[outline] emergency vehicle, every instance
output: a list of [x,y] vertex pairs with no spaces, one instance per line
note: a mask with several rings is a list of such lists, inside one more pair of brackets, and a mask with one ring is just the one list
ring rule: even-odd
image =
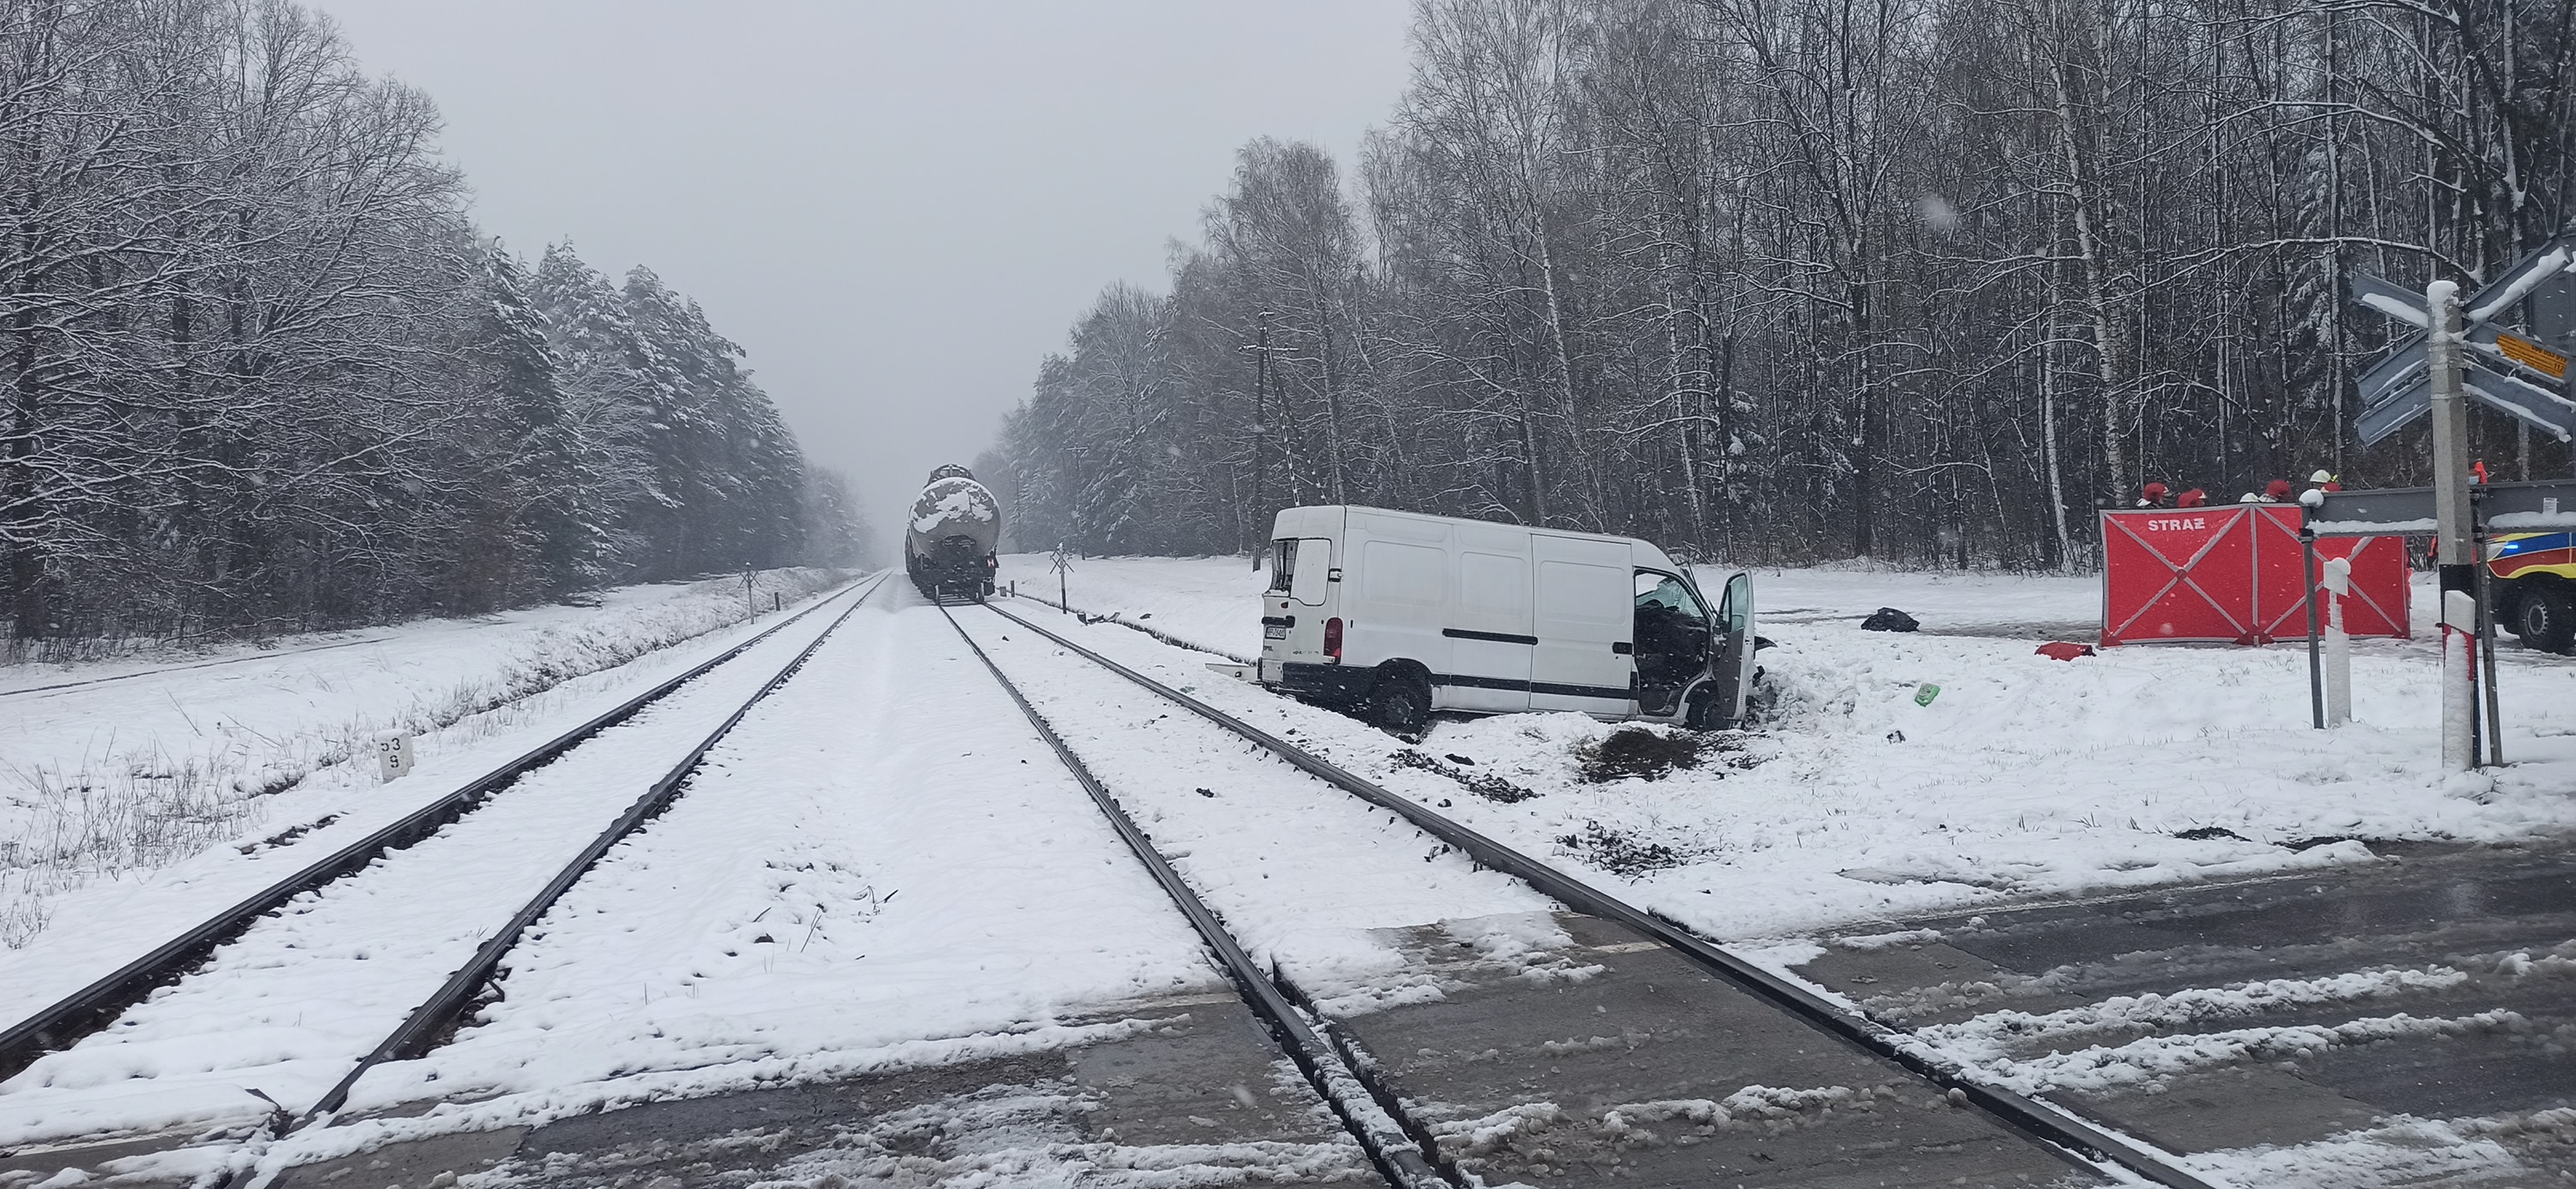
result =
[[2565,654],[2576,641],[2576,534],[2563,532],[2496,535],[2488,541],[2487,558],[2495,623],[2519,637],[2526,646]]

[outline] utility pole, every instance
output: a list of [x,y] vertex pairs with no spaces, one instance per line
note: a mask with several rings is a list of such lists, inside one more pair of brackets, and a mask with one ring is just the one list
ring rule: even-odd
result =
[[1256,344],[1251,348],[1256,358],[1256,379],[1253,415],[1253,458],[1254,480],[1250,531],[1255,535],[1250,548],[1252,569],[1260,570],[1267,543],[1267,527],[1261,519],[1266,503],[1265,443],[1266,439],[1265,415],[1268,362],[1267,329],[1274,312],[1264,309],[1256,313]]
[[2463,320],[2457,285],[2444,279],[2429,282],[2425,294],[2428,329],[2426,350],[2434,476],[2436,546],[2442,621],[2442,758],[2445,771],[2467,771],[2476,766],[2476,642],[2479,610],[2475,594],[2475,570],[2470,519],[2465,398],[2462,372]]

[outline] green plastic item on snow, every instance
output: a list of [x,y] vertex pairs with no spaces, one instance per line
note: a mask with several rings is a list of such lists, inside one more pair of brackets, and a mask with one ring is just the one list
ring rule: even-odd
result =
[[1941,689],[1937,684],[1925,683],[1919,687],[1914,696],[1914,700],[1918,706],[1929,706],[1939,694]]

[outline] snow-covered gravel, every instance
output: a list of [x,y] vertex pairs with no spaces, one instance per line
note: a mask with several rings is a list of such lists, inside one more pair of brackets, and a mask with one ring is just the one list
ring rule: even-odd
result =
[[1401,997],[1421,992],[1431,975],[1414,971],[1383,931],[1442,921],[1488,921],[1505,934],[1537,928],[1548,936],[1519,939],[1520,948],[1560,948],[1566,944],[1543,916],[1557,904],[1502,873],[1483,869],[1404,822],[1304,774],[1223,730],[986,611],[960,610],[959,619],[1142,827],[1258,963],[1275,963],[1308,994],[1343,1011],[1359,1006],[1336,997]]
[[1020,1051],[1042,1030],[1054,1044],[1086,1038],[1079,1021],[1124,999],[1227,991],[1188,927],[936,610],[895,583],[721,744],[671,809],[597,865],[511,955],[499,998],[451,1044],[420,1060],[381,1067],[358,1085],[352,1112],[419,1097],[512,1096],[509,1106],[534,1115],[598,1106],[605,1099],[853,1072],[874,1067]]
[[[462,751],[489,756],[500,736],[577,720],[581,708],[694,663],[770,623],[771,595],[780,595],[791,610],[838,579],[829,571],[764,572],[749,600],[740,577],[605,591],[596,607],[549,606],[468,619],[426,620],[384,628],[283,639],[266,649],[240,647],[75,665],[0,666],[0,951],[25,945],[58,922],[95,928],[81,902],[114,901],[162,868],[231,842],[334,813],[362,813],[381,795],[369,748],[379,729],[424,732],[415,744],[423,769],[393,793],[399,797]],[[762,612],[754,624],[741,623],[754,602]]]
[[[445,830],[263,918],[194,972],[121,1016],[115,1026],[41,1059],[0,1085],[0,1145],[253,1121],[269,1111],[269,1101],[299,1112],[314,1102],[472,953],[482,938],[832,621],[836,602],[516,783]],[[63,990],[61,972],[29,961],[34,951],[23,951],[0,974],[12,991],[4,1000],[36,1006]],[[319,848],[307,841],[284,849],[308,860]]]
[[[1537,796],[1500,804],[1394,763],[1404,744],[1357,722],[1206,673],[1199,656],[1107,623],[1086,627],[1022,600],[1017,608],[1274,731],[1294,727],[1323,754],[1410,795],[1450,797],[1462,822],[1591,873],[1631,899],[1722,940],[1792,935],[1847,922],[2033,895],[2143,886],[2372,859],[2363,839],[2509,839],[2576,830],[2576,733],[2563,720],[2576,695],[2576,664],[2509,645],[2501,650],[2508,768],[2446,779],[2439,771],[2432,691],[2438,658],[2428,639],[2355,644],[2355,723],[2337,731],[2310,730],[2304,648],[2128,647],[2062,663],[2003,633],[2099,616],[2094,580],[1815,571],[1757,576],[1757,605],[1802,609],[1761,620],[1770,715],[1694,768],[1655,779],[1584,780],[1583,753],[1619,728],[1567,713],[1441,720],[1417,750],[1457,772],[1500,778]],[[1076,564],[1075,607],[1141,616],[1175,634],[1238,653],[1257,648],[1256,580],[1241,559],[1089,559]],[[1880,604],[1917,612],[1927,629],[1915,634],[1860,632],[1856,621]],[[1003,573],[1030,583],[1035,558],[1012,557]]]

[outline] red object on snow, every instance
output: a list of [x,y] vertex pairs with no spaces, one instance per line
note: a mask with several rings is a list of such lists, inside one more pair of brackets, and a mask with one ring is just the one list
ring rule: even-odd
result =
[[[2102,646],[2159,641],[2258,643],[2304,638],[2307,630],[2302,551],[2298,535],[2302,512],[2296,505],[2241,504],[2187,509],[2107,509],[2100,512],[2105,561]],[[2402,537],[2327,538],[2317,540],[2318,561],[2346,557],[2352,568],[2352,593],[2343,600],[2346,631],[2350,636],[2408,637],[2409,575]]]
[[2036,654],[2060,661],[2071,661],[2080,657],[2096,655],[2096,649],[2091,646],[2071,642],[2058,641],[2042,644],[2035,649]]

